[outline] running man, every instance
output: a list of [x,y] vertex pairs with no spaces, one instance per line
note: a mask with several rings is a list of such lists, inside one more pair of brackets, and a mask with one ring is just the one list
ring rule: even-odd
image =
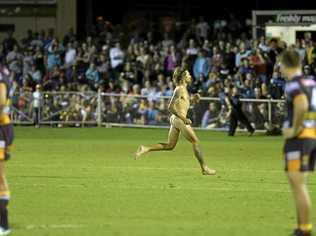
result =
[[280,62],[280,66],[281,72],[287,80],[285,91],[287,103],[287,117],[284,123],[283,134],[285,141],[284,150],[285,164],[285,168],[291,189],[293,193],[297,212],[297,229],[294,230],[293,236],[312,236],[311,202],[306,183],[308,173],[314,170],[315,159],[316,155],[316,83],[313,79],[305,78],[302,74],[302,67],[299,54],[293,50],[287,50],[281,55]]
[[[168,142],[155,144],[151,146],[147,146],[141,145],[136,152],[135,159],[137,159],[144,154],[153,151],[170,151],[174,149],[177,143],[180,133],[191,143],[193,148],[194,154],[198,161],[200,165],[201,169],[203,175],[215,175],[217,171],[210,169],[206,164],[202,152],[200,148],[199,141],[194,131],[191,126],[192,122],[191,120],[187,118],[187,113],[190,106],[190,97],[187,88],[187,86],[191,84],[192,78],[190,74],[187,70],[177,67],[174,72],[173,77],[173,81],[176,85],[173,95],[168,106],[168,109],[171,114],[170,121],[171,126],[169,131]],[[194,102],[198,101],[200,97],[196,94],[192,98]]]

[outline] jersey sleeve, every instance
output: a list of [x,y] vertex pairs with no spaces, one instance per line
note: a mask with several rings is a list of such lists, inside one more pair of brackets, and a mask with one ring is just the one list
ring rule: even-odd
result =
[[285,94],[288,100],[293,100],[296,96],[304,93],[302,87],[298,81],[290,81],[292,82],[288,82],[285,87]]
[[4,77],[0,72],[0,83],[5,83],[5,81]]

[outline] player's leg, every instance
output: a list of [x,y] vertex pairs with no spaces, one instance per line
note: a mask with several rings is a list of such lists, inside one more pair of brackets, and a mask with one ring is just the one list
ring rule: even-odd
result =
[[252,135],[253,134],[255,130],[250,123],[248,119],[243,112],[242,114],[241,112],[239,119],[240,122],[245,125],[250,135]]
[[294,236],[310,236],[312,231],[311,212],[311,204],[310,197],[308,191],[306,182],[307,178],[307,173],[314,170],[314,152],[316,145],[315,140],[303,139],[288,139],[285,143],[284,149],[285,157],[285,167],[290,186],[292,190],[294,198],[296,208],[297,216],[297,228],[294,232]]
[[307,187],[306,182],[307,173],[299,172],[300,171],[290,172],[290,170],[287,174],[289,181],[294,197],[297,213],[297,218],[298,228],[296,231],[298,236],[299,235],[310,235],[312,230],[311,215],[311,202]]
[[215,175],[216,173],[216,171],[209,168],[206,163],[204,159],[202,151],[200,147],[199,141],[194,131],[191,126],[183,124],[183,125],[180,126],[180,130],[183,135],[188,141],[192,143],[192,145],[195,157],[196,157],[200,165],[202,172],[202,174],[207,175]]
[[149,146],[147,146],[141,145],[138,149],[135,155],[135,159],[137,159],[142,155],[149,152],[154,151],[169,151],[174,149],[177,143],[180,131],[175,127],[176,126],[171,125],[168,136],[168,142],[166,143],[159,143]]
[[229,130],[228,135],[230,136],[234,136],[238,123],[238,121],[235,115],[231,115],[230,117],[229,126]]

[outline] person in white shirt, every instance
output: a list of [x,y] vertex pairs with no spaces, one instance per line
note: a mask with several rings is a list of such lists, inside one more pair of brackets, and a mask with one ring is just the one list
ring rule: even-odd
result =
[[73,48],[72,43],[68,43],[67,48],[67,50],[65,54],[65,63],[67,67],[69,67],[73,65],[76,59],[76,50]]
[[33,112],[34,122],[36,128],[39,128],[40,114],[40,107],[41,103],[42,95],[40,91],[40,85],[38,84],[36,85],[36,89],[33,93],[32,96],[33,100],[31,106]]
[[115,45],[115,47],[111,48],[110,51],[111,66],[114,70],[115,69],[119,66],[123,64],[125,55],[120,46],[120,44],[118,41]]

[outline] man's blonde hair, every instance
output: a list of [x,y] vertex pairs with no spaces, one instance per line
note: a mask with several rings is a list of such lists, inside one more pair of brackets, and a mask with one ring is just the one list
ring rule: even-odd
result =
[[176,67],[173,74],[173,79],[172,79],[175,84],[179,84],[183,78],[184,75],[187,70],[180,67]]

